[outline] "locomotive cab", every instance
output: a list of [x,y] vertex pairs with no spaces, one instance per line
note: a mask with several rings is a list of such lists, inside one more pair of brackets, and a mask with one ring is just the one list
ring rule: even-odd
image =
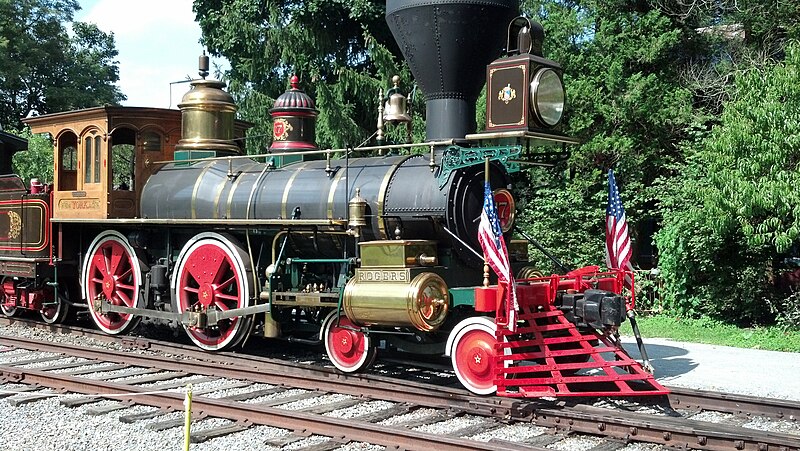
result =
[[[141,192],[147,179],[162,165],[157,162],[174,160],[182,135],[182,114],[180,110],[112,106],[45,115],[24,120],[34,133],[47,133],[54,139],[53,219],[122,219],[139,217]],[[242,136],[248,124],[237,120],[234,127],[236,136]]]
[[85,110],[47,115],[26,119],[33,133],[49,133],[54,142],[53,219],[98,219],[133,218],[138,216],[139,208],[138,201],[142,186],[155,168],[155,162],[172,159],[177,141],[181,134],[181,116],[179,111],[162,109],[107,106]]

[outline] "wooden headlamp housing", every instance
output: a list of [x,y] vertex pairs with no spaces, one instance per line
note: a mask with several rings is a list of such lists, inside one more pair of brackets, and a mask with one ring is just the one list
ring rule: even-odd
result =
[[542,44],[544,33],[541,25],[524,17],[517,17],[509,26],[507,52],[509,56],[494,61],[487,68],[487,116],[486,131],[551,131],[560,124],[564,106],[563,71],[559,64],[542,56]]

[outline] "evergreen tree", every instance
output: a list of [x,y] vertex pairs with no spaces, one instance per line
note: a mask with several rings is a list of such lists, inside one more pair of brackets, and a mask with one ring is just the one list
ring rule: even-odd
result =
[[317,140],[320,147],[341,147],[358,145],[373,133],[376,126],[378,89],[387,89],[392,75],[401,74],[407,87],[412,84],[409,72],[397,63],[399,52],[385,23],[385,2],[375,0],[259,0],[195,0],[194,9],[203,32],[203,41],[212,54],[225,56],[231,63],[232,69],[225,76],[230,86],[230,90],[240,107],[241,117],[257,124],[250,134],[264,138],[248,143],[248,152],[263,152],[271,140],[270,110],[275,98],[287,90],[289,77],[296,74],[301,78],[301,88],[314,98],[320,113],[317,123]]

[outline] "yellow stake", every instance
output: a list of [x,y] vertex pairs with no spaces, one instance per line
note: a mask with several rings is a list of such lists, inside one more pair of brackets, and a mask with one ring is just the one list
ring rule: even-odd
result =
[[189,451],[190,447],[191,416],[192,394],[192,385],[188,384],[184,402],[185,412],[185,440],[184,451]]

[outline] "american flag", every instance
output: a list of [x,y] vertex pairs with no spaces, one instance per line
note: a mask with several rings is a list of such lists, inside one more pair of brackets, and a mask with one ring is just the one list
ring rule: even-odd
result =
[[506,317],[508,321],[508,327],[511,332],[515,332],[516,328],[518,304],[507,249],[503,238],[502,231],[499,221],[492,191],[489,182],[485,182],[484,202],[478,230],[478,238],[487,262],[497,275],[500,283],[506,285]]
[[609,170],[608,177],[609,188],[608,199],[608,204],[606,214],[606,263],[608,268],[619,269],[633,269],[630,261],[632,253],[631,248],[631,242],[628,230],[625,213],[612,170]]

